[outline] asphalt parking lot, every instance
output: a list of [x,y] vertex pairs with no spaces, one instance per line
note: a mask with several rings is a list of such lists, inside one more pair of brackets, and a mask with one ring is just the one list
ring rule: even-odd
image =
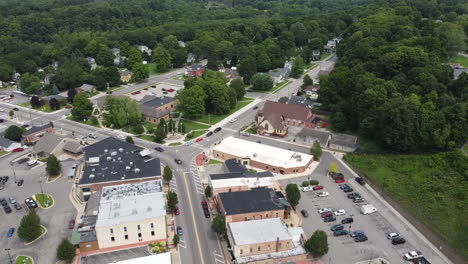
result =
[[[416,250],[421,250],[431,263],[444,263],[441,258],[422,241],[370,192],[366,186],[360,186],[346,169],[340,167],[346,179],[346,183],[362,195],[365,202],[356,204],[340,189],[339,185],[325,174],[330,161],[320,163],[312,175],[280,181],[284,187],[289,183],[296,183],[300,185],[304,180],[319,180],[320,184],[324,186],[324,190],[305,192],[301,192],[301,198],[297,211],[304,209],[308,211],[309,217],[303,219],[303,228],[308,239],[316,229],[323,230],[328,234],[329,254],[322,258],[327,263],[353,263],[380,257],[386,259],[392,263],[408,263],[403,260],[403,254],[409,251]],[[345,217],[353,217],[354,223],[345,225],[344,229],[350,231],[363,230],[369,241],[357,243],[348,235],[335,237],[330,229],[333,225],[340,224]],[[318,212],[319,208],[329,207],[334,210],[345,209],[346,215],[336,216],[336,221],[325,223]],[[385,237],[387,232],[396,232],[400,234],[406,239],[406,243],[401,245],[392,245],[390,240]],[[363,204],[372,204],[378,209],[377,213],[366,215],[361,214],[360,209]],[[327,191],[330,195],[326,197],[317,197],[317,193]]]
[[[71,232],[68,228],[68,221],[75,218],[76,211],[69,199],[69,192],[72,184],[73,183],[63,176],[51,183],[47,183],[47,179],[44,175],[45,165],[39,165],[32,170],[26,163],[19,165],[14,162],[15,172],[18,181],[23,178],[24,182],[22,186],[17,186],[10,167],[10,162],[18,158],[19,154],[11,154],[0,159],[0,176],[8,175],[9,179],[5,185],[3,190],[0,190],[0,198],[8,199],[12,195],[23,208],[17,211],[8,201],[13,212],[6,214],[2,207],[0,210],[0,244],[2,249],[0,249],[0,263],[8,263],[8,255],[4,248],[10,248],[10,253],[13,259],[19,255],[27,255],[33,257],[35,263],[42,264],[46,264],[55,263],[55,250],[62,238],[70,238]],[[36,212],[41,217],[41,224],[47,228],[47,234],[31,245],[27,246],[18,238],[17,231],[21,217],[28,213],[28,209],[24,202],[25,199],[37,193],[41,193],[41,188],[44,193],[51,194],[54,199],[54,206],[48,209],[37,208]],[[62,174],[66,174],[75,161],[66,161],[62,163]],[[6,235],[10,227],[14,227],[15,231],[13,237],[7,238]]]
[[95,255],[85,256],[81,257],[81,264],[87,264],[108,263],[113,263],[126,260],[147,256],[149,255],[148,251],[146,246],[144,247],[134,248],[106,253]]

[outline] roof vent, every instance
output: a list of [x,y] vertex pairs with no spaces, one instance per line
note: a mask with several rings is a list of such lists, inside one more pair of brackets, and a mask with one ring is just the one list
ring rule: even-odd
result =
[[111,156],[107,157],[107,161],[111,161],[113,159],[110,157]]
[[128,163],[130,164],[128,165],[133,166],[133,162],[132,161]]
[[140,173],[140,169],[139,168],[135,168],[134,172],[136,173]]
[[116,156],[117,154],[116,150],[115,152],[114,150],[113,153],[112,151],[110,155],[112,156]]
[[151,212],[152,210],[152,209],[149,205],[147,208],[147,212]]
[[121,153],[125,150],[122,148],[117,149],[120,151],[118,152],[122,152]]
[[253,157],[257,157],[258,156],[256,152],[255,154],[254,152]]
[[130,171],[131,167],[129,166],[127,166],[125,167],[126,171]]
[[120,161],[121,159],[121,157],[118,157],[117,160]]
[[95,175],[94,174],[90,174],[89,177],[89,179],[94,179],[95,177]]
[[108,151],[108,149],[104,149],[104,153],[107,153]]
[[114,202],[113,201],[112,206],[114,209],[119,208],[120,208],[120,203],[118,202]]

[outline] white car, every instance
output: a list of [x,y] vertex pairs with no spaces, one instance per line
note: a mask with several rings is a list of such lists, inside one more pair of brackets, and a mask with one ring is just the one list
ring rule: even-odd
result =
[[238,120],[237,119],[237,118],[233,118],[228,122],[233,123]]
[[332,211],[332,208],[322,208],[318,210],[318,213],[321,214]]
[[187,141],[189,142],[184,143],[184,146],[188,146],[193,144],[193,142],[191,141]]
[[2,108],[0,108],[0,112],[4,112],[4,109]]
[[423,257],[423,254],[419,251],[410,251],[412,252],[408,252],[404,254],[405,261],[406,260],[411,260],[421,258]]
[[329,195],[329,193],[327,192],[320,192],[319,194],[318,192],[318,197],[325,197]]
[[27,162],[27,165],[30,166],[35,165],[37,162],[37,160],[31,160]]
[[387,233],[387,239],[392,240],[395,238],[400,237],[400,236],[399,234],[394,232],[389,232],[391,233]]
[[345,213],[347,212],[343,209],[338,209],[340,210],[337,210],[334,212],[335,216],[339,216],[347,214]]
[[306,186],[308,187],[304,187],[303,186],[302,191],[305,192],[313,191],[313,187],[311,186]]

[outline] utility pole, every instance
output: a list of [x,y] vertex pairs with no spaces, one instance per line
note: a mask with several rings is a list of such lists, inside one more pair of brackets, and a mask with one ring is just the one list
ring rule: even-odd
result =
[[13,163],[13,161],[11,161],[10,164],[11,169],[12,169],[15,180],[15,183],[17,183],[17,180],[14,168]]

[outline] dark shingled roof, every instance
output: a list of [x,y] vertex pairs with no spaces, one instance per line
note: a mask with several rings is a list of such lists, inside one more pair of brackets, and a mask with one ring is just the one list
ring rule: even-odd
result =
[[33,134],[49,128],[53,126],[50,125],[50,123],[47,124],[42,126],[34,126],[30,129],[23,133],[23,136],[25,136]]
[[242,172],[244,173],[236,172],[228,173],[214,174],[210,174],[210,179],[213,180],[231,179],[236,178],[258,178],[269,177],[273,177],[272,173],[268,171],[264,171],[266,172],[258,172],[260,173],[252,172]]
[[254,189],[247,191],[220,193],[219,199],[227,215],[243,214],[246,213],[267,211],[280,210],[284,208],[284,207],[280,202],[273,189],[267,188],[261,188],[257,189]]
[[140,100],[140,104],[151,107],[159,107],[163,105],[168,104],[175,101],[176,99],[172,97],[164,96],[160,97],[148,95],[146,95]]
[[248,170],[245,166],[238,162],[234,159],[229,159],[224,162],[224,163],[228,171],[228,172],[233,173],[240,173],[247,172]]
[[203,65],[199,64],[194,64],[187,67],[188,72],[189,71],[196,71],[207,68]]
[[[152,159],[143,158],[138,153],[144,149],[116,138],[110,137],[84,148],[85,158],[86,163],[83,169],[83,173],[79,183],[82,184],[93,184],[106,182],[125,181],[136,179],[159,177],[161,176],[160,161],[158,158]],[[99,162],[91,163],[89,158],[95,158],[99,157]]]

